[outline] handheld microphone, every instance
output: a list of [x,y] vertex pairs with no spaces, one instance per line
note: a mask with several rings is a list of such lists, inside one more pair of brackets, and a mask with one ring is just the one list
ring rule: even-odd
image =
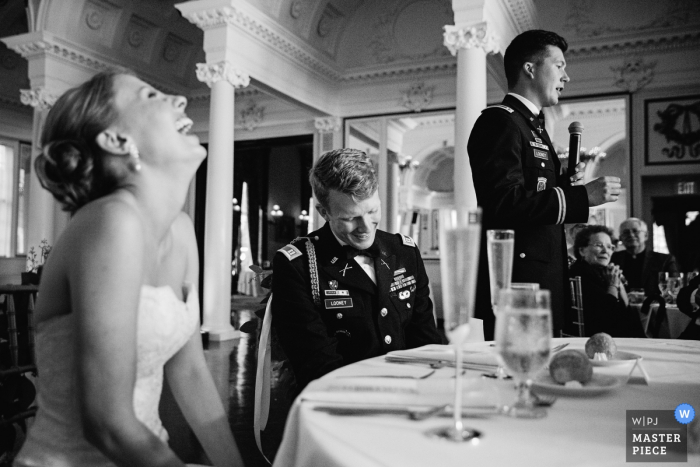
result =
[[569,125],[568,130],[570,134],[567,176],[570,177],[575,173],[575,167],[579,162],[579,156],[581,144],[581,137],[583,129],[583,125],[579,122],[575,121]]

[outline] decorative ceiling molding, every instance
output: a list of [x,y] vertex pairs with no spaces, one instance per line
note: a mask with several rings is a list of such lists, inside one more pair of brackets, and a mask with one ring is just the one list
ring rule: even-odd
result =
[[407,66],[396,67],[389,69],[378,69],[354,71],[348,73],[343,76],[342,81],[363,81],[400,78],[409,77],[419,77],[424,75],[428,75],[433,77],[443,75],[455,75],[457,66],[456,60],[450,56],[447,60],[438,63],[411,65]]
[[66,44],[58,42],[54,38],[47,34],[36,35],[32,33],[36,38],[20,43],[12,43],[8,44],[8,48],[12,49],[26,59],[45,54],[51,55],[82,66],[98,71],[102,71],[108,69],[124,69],[115,64],[98,58],[92,53],[88,53]]
[[532,0],[503,0],[517,27],[517,32],[521,33],[528,30],[537,29],[535,8]]
[[338,71],[299,45],[293,42],[278,31],[248,14],[239,7],[231,6],[191,12],[183,12],[183,17],[205,31],[212,28],[226,24],[238,27],[285,55],[293,59],[325,77],[338,82],[342,76]]
[[644,58],[640,55],[634,55],[626,58],[621,66],[617,67],[611,67],[615,78],[614,85],[627,91],[633,93],[647,85],[653,80],[655,69],[657,62],[645,63]]
[[610,56],[626,55],[631,53],[652,52],[660,52],[678,49],[688,49],[700,48],[700,32],[694,31],[673,35],[642,38],[631,38],[627,40],[619,40],[615,42],[588,44],[577,44],[570,47],[567,52],[567,56],[573,58],[596,58]]
[[663,12],[659,13],[653,18],[641,24],[620,26],[620,22],[613,17],[608,17],[605,23],[600,21],[598,13],[600,5],[604,5],[604,2],[594,2],[590,0],[575,0],[569,2],[569,9],[564,26],[565,30],[573,30],[577,36],[588,38],[629,33],[638,34],[642,32],[661,30],[668,28],[674,28],[692,26],[693,21],[697,21],[697,0],[680,0],[665,2],[666,8]]
[[255,101],[251,100],[245,108],[240,111],[240,120],[243,127],[248,131],[252,131],[261,124],[264,118],[265,107],[258,106]]
[[425,108],[430,105],[433,99],[433,93],[436,86],[427,86],[424,81],[413,84],[407,89],[402,92],[402,96],[400,102],[403,107],[415,112],[420,112]]
[[342,124],[342,120],[340,117],[332,116],[326,117],[318,117],[314,118],[314,124],[317,131],[321,134],[338,132],[341,128]]

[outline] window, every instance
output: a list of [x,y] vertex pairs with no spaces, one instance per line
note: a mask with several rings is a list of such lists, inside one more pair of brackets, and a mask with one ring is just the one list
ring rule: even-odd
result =
[[31,144],[0,138],[0,257],[11,257],[25,254],[26,240],[26,228],[28,208],[27,189],[31,164]]

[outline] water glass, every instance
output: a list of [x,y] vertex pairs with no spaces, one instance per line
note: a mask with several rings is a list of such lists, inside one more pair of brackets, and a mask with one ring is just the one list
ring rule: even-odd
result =
[[658,286],[662,296],[663,298],[666,294],[667,290],[667,285],[669,276],[667,272],[659,272],[658,275]]
[[446,334],[455,349],[455,389],[453,413],[453,422],[451,426],[437,428],[426,433],[429,437],[436,437],[458,442],[471,441],[480,437],[481,433],[474,429],[465,427],[462,422],[462,347],[469,333],[469,319],[473,315],[476,289],[481,232],[481,211],[478,207],[474,209],[461,208],[457,209],[444,209],[440,211],[439,235],[440,239],[440,261],[442,284],[444,325]]
[[543,407],[536,407],[530,391],[533,376],[544,368],[550,357],[552,328],[551,317],[550,292],[546,290],[502,290],[499,296],[499,314],[496,324],[496,347],[498,355],[504,365],[517,379],[519,392],[517,401],[506,409],[505,413],[510,416],[521,418],[540,418],[547,415]]

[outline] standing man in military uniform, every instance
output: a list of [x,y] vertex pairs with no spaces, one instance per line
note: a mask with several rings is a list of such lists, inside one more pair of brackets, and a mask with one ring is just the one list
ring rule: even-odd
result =
[[396,350],[419,347],[426,344],[441,343],[441,337],[436,328],[426,272],[418,248],[410,237],[377,230],[382,215],[376,175],[372,162],[364,152],[352,149],[341,149],[324,153],[310,172],[310,182],[317,201],[316,209],[326,222],[322,228],[281,248],[274,258],[273,267],[272,323],[276,330],[279,341],[292,365],[299,391],[311,381],[341,366]]
[[616,177],[601,177],[583,186],[583,164],[577,165],[577,171],[570,180],[561,174],[561,165],[544,125],[543,108],[557,104],[568,78],[564,53],[568,47],[566,41],[556,33],[532,29],[521,34],[512,41],[504,54],[504,64],[509,90],[501,104],[486,108],[476,122],[468,142],[468,150],[478,204],[483,208],[483,234],[479,270],[475,316],[484,319],[485,338],[492,339],[495,320],[491,307],[485,233],[489,229],[515,229],[515,246],[512,282],[538,282],[540,287],[551,291],[554,335],[559,336],[564,314],[569,307],[567,260],[564,223],[587,222],[589,207],[616,200],[620,192],[620,180]]

